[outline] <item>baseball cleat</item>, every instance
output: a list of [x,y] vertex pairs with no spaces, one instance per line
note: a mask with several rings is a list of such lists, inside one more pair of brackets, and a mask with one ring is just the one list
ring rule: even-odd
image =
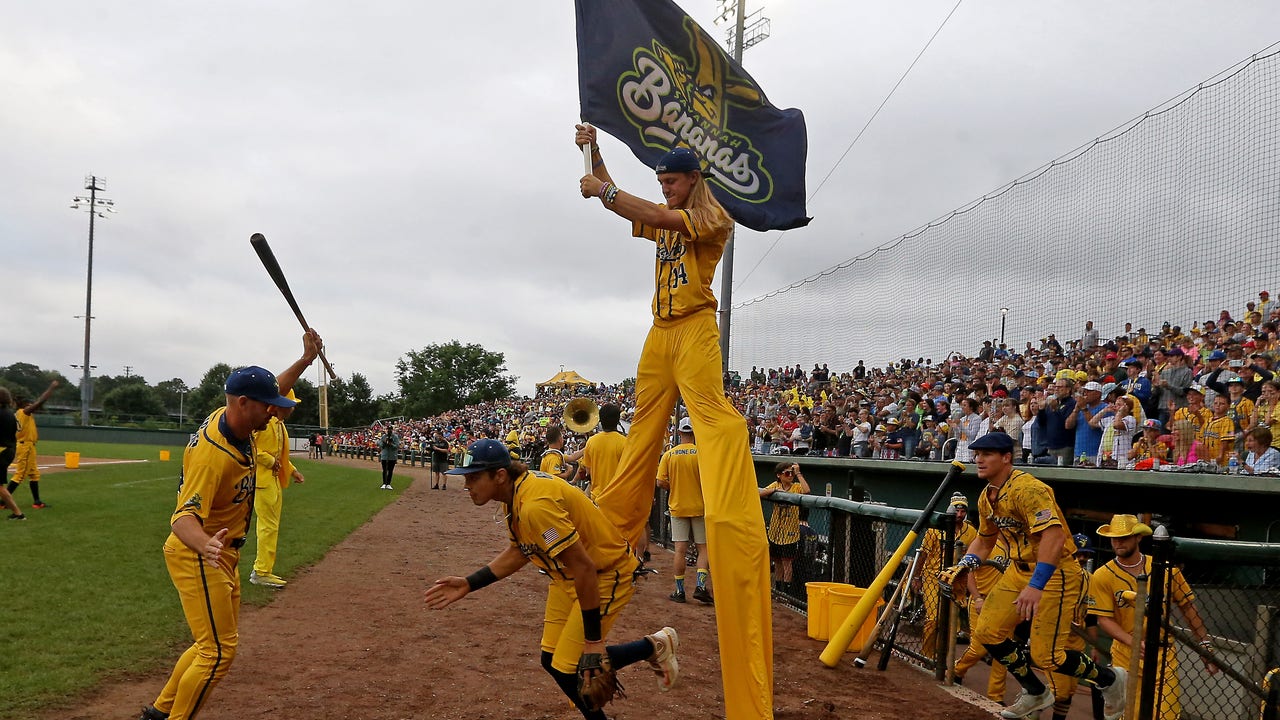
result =
[[140,720],[168,720],[170,714],[157,710],[153,705],[147,705],[142,708]]
[[1101,689],[1104,702],[1103,712],[1105,720],[1118,720],[1124,713],[1126,702],[1127,671],[1119,666],[1111,668],[1116,678],[1111,685]]
[[714,604],[714,599],[711,593],[704,587],[699,587],[694,590],[693,596],[695,599],[705,604]]
[[1001,717],[1010,720],[1016,720],[1037,715],[1044,709],[1053,705],[1055,701],[1053,692],[1046,688],[1043,692],[1037,695],[1029,695],[1025,690],[1021,692],[1014,704],[999,713]]
[[8,517],[9,520],[27,520],[25,514],[10,514]]
[[47,504],[43,503],[35,503],[31,506],[36,509],[45,509],[49,507]]
[[654,653],[648,661],[654,671],[658,676],[658,688],[664,692],[670,690],[676,682],[679,670],[679,665],[676,657],[679,647],[679,638],[675,629],[668,626],[646,637],[654,645]]
[[275,588],[283,588],[287,582],[271,574],[258,575],[255,571],[251,571],[249,579],[251,584]]
[[669,599],[674,602],[681,603],[687,603],[686,594],[682,591],[676,590],[669,595]]

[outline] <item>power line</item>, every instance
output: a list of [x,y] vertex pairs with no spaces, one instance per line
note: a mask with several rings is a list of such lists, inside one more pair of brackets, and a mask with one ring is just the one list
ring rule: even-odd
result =
[[[849,145],[819,184],[808,196],[806,203],[811,202],[816,195],[838,168],[881,111],[945,26],[949,20],[959,8],[962,0],[958,0],[956,4],[944,19],[907,68]],[[764,260],[770,255],[787,231],[782,231],[764,254],[741,281],[737,285],[738,289],[747,281]]]

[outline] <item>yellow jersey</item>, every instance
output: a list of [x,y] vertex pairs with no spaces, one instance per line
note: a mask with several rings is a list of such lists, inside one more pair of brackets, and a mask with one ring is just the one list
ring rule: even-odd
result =
[[[1011,561],[1034,565],[1038,559],[1040,532],[1050,527],[1060,526],[1066,536],[1058,564],[1060,568],[1066,564],[1077,565],[1074,559],[1076,547],[1061,510],[1058,506],[1052,489],[1027,472],[1015,469],[1003,485],[996,489],[988,484],[979,499],[979,534],[984,537],[998,536],[1005,543]],[[993,489],[995,498],[991,499]]]
[[564,455],[562,451],[557,449],[548,449],[543,455],[539,464],[539,471],[546,474],[554,476],[560,476],[566,471],[566,465]]
[[[799,519],[799,506],[774,503],[771,517],[767,529],[767,535],[769,542],[779,545],[796,544],[800,540]],[[799,493],[801,488],[797,481],[788,486],[784,486],[779,480],[767,485],[765,489],[775,489],[782,492]]]
[[654,241],[656,248],[655,277],[655,291],[651,307],[656,324],[661,325],[703,311],[714,311],[718,303],[710,287],[718,264],[733,226],[733,221],[726,213],[705,209],[676,209],[684,218],[685,230],[677,232],[654,228],[639,222],[633,222],[633,235]]
[[977,539],[977,531],[969,522],[963,522],[956,532],[956,557],[942,559],[942,550],[943,530],[932,528],[926,531],[922,541],[922,547],[925,557],[924,566],[927,578],[933,578],[945,567],[949,567],[957,562],[957,558],[964,554],[965,549]]
[[703,516],[705,512],[698,462],[697,449],[693,443],[682,443],[666,451],[661,457],[656,478],[669,484],[668,506],[672,517],[696,517]]
[[596,434],[589,438],[584,448],[581,464],[589,470],[591,491],[593,496],[597,495],[614,479],[627,438],[618,431],[605,431]]
[[[288,450],[289,440],[285,424],[278,417],[271,416],[266,429],[254,433],[254,444],[257,476],[264,481],[270,477],[274,477],[282,488],[288,485],[292,470]],[[279,471],[273,473],[272,469],[278,459],[281,463]]]
[[38,439],[38,432],[35,420],[33,415],[29,414],[24,410],[17,410],[14,415],[17,424],[16,441],[21,442],[36,443]]
[[[1114,619],[1121,628],[1131,633],[1134,631],[1135,615],[1135,599],[1125,597],[1125,592],[1137,592],[1137,579],[1123,568],[1113,559],[1094,572],[1089,590],[1088,614]],[[1194,600],[1194,593],[1177,567],[1172,569],[1166,591],[1173,604],[1179,605]],[[1112,644],[1113,663],[1120,667],[1127,667],[1131,656],[1131,649],[1129,645],[1117,642]],[[1152,566],[1151,556],[1144,556],[1144,572],[1150,577]],[[1169,638],[1166,633],[1161,636],[1167,642]]]
[[529,471],[515,479],[513,502],[507,514],[510,541],[537,567],[547,572],[553,582],[565,585],[572,591],[574,577],[558,558],[563,550],[581,540],[601,576],[612,573],[622,576],[633,572],[638,563],[620,532],[590,499],[577,488],[557,478],[535,471]]
[[[253,440],[240,441],[231,436],[223,407],[215,411],[206,419],[184,451],[176,508],[171,517],[171,524],[184,515],[192,515],[199,520],[206,533],[212,535],[224,528],[228,528],[227,543],[242,538],[248,533],[253,508],[255,481]],[[180,543],[172,533],[169,540]]]

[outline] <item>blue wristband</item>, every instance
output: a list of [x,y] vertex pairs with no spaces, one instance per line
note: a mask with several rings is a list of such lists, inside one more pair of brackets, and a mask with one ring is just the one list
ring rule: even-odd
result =
[[1039,590],[1043,590],[1058,568],[1055,565],[1043,562],[1038,562],[1028,585],[1033,588]]

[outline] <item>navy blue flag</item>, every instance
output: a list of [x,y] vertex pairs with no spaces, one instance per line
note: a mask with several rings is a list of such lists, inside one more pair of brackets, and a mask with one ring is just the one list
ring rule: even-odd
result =
[[761,87],[694,21],[671,0],[576,0],[581,118],[625,142],[639,159],[651,167],[670,149],[685,145],[700,155],[714,193],[738,223],[758,231],[802,227],[811,220],[805,214],[805,171],[807,137],[803,114],[797,109],[780,110],[769,103]]

